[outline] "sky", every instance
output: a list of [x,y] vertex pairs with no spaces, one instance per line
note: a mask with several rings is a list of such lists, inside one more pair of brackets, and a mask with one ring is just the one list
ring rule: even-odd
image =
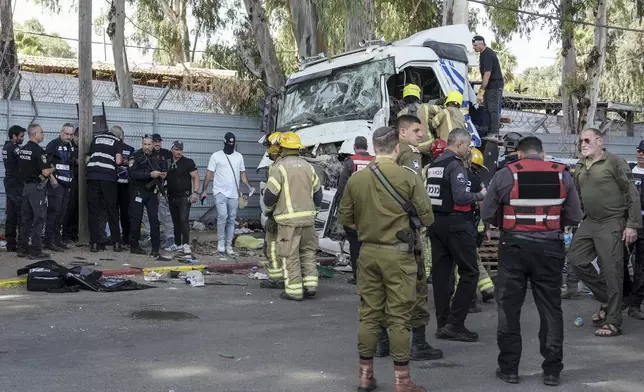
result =
[[[78,18],[76,10],[63,8],[57,16],[30,1],[15,1],[14,23],[20,23],[35,17],[43,24],[47,33],[56,33],[63,37],[78,39]],[[554,63],[557,52],[556,43],[554,47],[548,48],[549,33],[536,29],[529,38],[515,36],[506,46],[517,58],[518,64],[514,74],[520,74],[525,68],[538,66],[546,66]],[[104,61],[112,63],[111,45],[103,45],[102,28],[94,29],[92,41],[96,43],[92,45],[92,61]],[[143,54],[139,49],[127,48],[128,62],[136,65],[152,63],[152,53]],[[108,1],[93,0],[93,19],[99,17],[107,10]],[[476,33],[485,37],[487,41],[493,40],[493,34],[489,28],[480,26]],[[482,5],[470,3],[470,7],[480,8],[479,15],[486,15]],[[126,21],[126,36],[136,28]],[[199,41],[197,45],[197,50],[203,50],[206,45],[205,41]],[[77,41],[67,41],[72,47],[77,48]],[[223,35],[222,40],[229,40],[230,36]],[[109,43],[109,38],[105,36],[105,41]]]

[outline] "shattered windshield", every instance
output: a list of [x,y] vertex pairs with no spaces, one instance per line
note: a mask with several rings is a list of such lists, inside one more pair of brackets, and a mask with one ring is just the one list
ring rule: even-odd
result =
[[300,82],[288,87],[280,108],[278,122],[278,128],[302,125],[309,125],[337,119],[339,117],[346,119],[362,119],[371,120],[382,105],[382,99],[380,78],[382,74],[389,75],[395,73],[393,57],[382,60],[360,64],[333,70],[328,73]]

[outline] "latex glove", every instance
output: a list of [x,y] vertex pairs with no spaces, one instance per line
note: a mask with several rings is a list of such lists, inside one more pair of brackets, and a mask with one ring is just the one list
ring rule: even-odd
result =
[[250,197],[255,193],[256,189],[254,187],[250,186],[248,186],[248,188],[249,192],[248,197]]
[[273,217],[272,216],[268,216],[268,218],[265,224],[265,228],[266,232],[273,233],[273,234],[277,233],[277,224]]
[[481,89],[479,89],[477,96],[477,103],[481,105],[482,103],[483,105],[483,101],[485,90]]

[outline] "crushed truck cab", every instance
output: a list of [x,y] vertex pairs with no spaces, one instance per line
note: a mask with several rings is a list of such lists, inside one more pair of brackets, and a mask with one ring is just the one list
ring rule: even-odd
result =
[[[423,31],[407,38],[387,45],[382,41],[368,42],[361,48],[329,58],[321,55],[303,60],[299,71],[290,76],[281,95],[265,101],[263,128],[264,133],[296,131],[307,150],[305,157],[316,168],[325,189],[325,206],[331,206],[335,186],[342,167],[341,162],[353,153],[354,139],[358,136],[367,137],[370,154],[374,154],[370,136],[377,128],[388,125],[403,107],[402,93],[406,84],[413,83],[421,87],[421,102],[441,105],[449,91],[459,91],[463,96],[462,109],[475,146],[481,146],[481,141],[469,114],[475,110],[476,95],[467,77],[468,67],[478,65],[477,57],[471,49],[471,34],[466,25],[453,25]],[[334,221],[334,214],[328,214],[328,208],[318,215],[320,235],[328,234]],[[270,160],[266,154],[259,164],[258,169],[269,167]],[[338,244],[337,249],[323,250],[336,254],[341,253]]]

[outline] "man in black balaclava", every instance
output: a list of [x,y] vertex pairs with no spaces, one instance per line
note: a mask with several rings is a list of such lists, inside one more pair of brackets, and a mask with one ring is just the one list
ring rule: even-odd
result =
[[205,199],[207,195],[207,190],[211,180],[213,181],[213,193],[217,210],[218,253],[227,253],[230,257],[235,255],[232,244],[235,226],[236,215],[240,197],[248,198],[240,194],[239,185],[240,179],[247,187],[251,196],[256,190],[250,186],[246,175],[243,156],[235,150],[236,144],[236,136],[228,131],[224,137],[224,147],[222,151],[218,151],[211,155],[203,185],[201,199]]

